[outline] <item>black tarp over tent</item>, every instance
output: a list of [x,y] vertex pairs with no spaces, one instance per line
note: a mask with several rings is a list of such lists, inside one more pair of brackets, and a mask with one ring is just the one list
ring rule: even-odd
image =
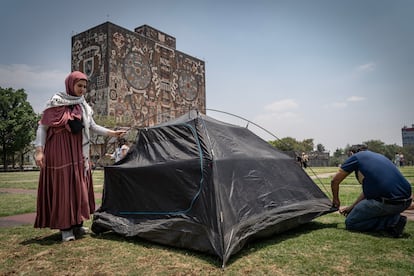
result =
[[225,123],[192,111],[177,119],[155,127],[142,129],[138,133],[136,142],[125,159],[112,166],[105,167],[104,192],[101,206],[93,218],[92,230],[97,233],[111,230],[125,236],[136,236],[162,244],[205,252],[216,255],[222,260],[224,266],[231,255],[235,254],[251,239],[266,237],[291,229],[331,211],[331,202],[303,170],[292,158],[280,152],[246,128]]

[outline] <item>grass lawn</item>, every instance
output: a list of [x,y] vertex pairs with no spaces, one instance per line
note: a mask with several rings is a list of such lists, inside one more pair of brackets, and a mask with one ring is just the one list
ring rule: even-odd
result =
[[[406,227],[404,237],[400,239],[395,239],[384,236],[345,231],[344,218],[335,212],[318,218],[311,222],[288,232],[250,243],[240,252],[231,258],[225,269],[220,268],[221,264],[217,257],[192,251],[162,246],[137,238],[124,238],[112,233],[100,235],[88,235],[74,242],[60,243],[60,235],[57,231],[48,229],[34,229],[31,225],[15,227],[0,228],[0,275],[20,274],[25,275],[241,275],[414,275],[414,221],[409,221]],[[0,192],[1,216],[35,211],[36,195],[28,193],[12,194]],[[13,188],[36,191],[38,172],[25,172],[23,173],[0,173],[0,189]],[[350,175],[341,186],[341,200],[343,204],[350,204],[360,192],[360,185]],[[96,192],[102,192],[103,171],[95,171],[93,175]],[[312,168],[313,172],[307,171],[310,175],[335,172],[337,168]],[[314,180],[324,191],[329,188],[330,176]],[[403,174],[413,183],[414,175],[414,167],[407,167],[402,169]]]

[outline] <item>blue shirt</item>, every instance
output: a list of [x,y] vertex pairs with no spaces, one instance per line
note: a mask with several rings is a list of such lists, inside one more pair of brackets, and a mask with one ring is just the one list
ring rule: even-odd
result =
[[340,168],[349,173],[355,171],[357,175],[361,173],[363,177],[362,187],[365,198],[370,199],[382,198],[395,199],[405,199],[411,197],[411,186],[410,184],[401,173],[397,167],[386,157],[380,154],[369,151],[360,151],[347,159]]

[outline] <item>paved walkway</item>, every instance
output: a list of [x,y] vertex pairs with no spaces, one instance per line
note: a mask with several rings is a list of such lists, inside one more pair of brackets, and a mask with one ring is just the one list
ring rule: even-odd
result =
[[0,227],[10,227],[23,225],[27,224],[31,224],[34,225],[35,217],[36,217],[36,213],[30,213],[26,214],[23,214],[11,216],[4,217],[0,217]]
[[[28,213],[26,214],[22,214],[10,216],[2,217],[0,217],[0,227],[10,227],[24,225],[29,224],[34,225],[35,217],[36,217],[36,213]],[[0,193],[4,193],[25,194],[30,194],[35,195],[37,194],[37,190],[20,189],[8,188],[0,188]],[[95,198],[100,198],[102,197],[102,193],[95,193]]]
[[[28,214],[23,214],[4,217],[0,217],[0,227],[10,227],[29,224],[34,225],[35,217],[36,217],[36,213],[26,213]],[[16,189],[0,188],[0,193],[13,193],[28,194],[32,194],[36,195],[37,191],[38,190],[34,190]],[[403,213],[409,220],[414,221],[414,203],[413,203],[410,208]],[[100,198],[102,197],[102,193],[95,193],[95,198]]]

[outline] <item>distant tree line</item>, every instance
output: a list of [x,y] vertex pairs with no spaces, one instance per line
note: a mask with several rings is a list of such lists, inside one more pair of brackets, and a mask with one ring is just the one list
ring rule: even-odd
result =
[[[33,151],[33,143],[40,115],[35,113],[31,105],[27,100],[27,95],[24,89],[15,90],[11,88],[0,88],[0,148],[1,164],[4,171],[10,167],[14,169],[17,163],[22,170],[25,163],[24,156]],[[290,152],[294,152],[299,155],[303,152],[309,153],[312,152],[325,152],[325,147],[321,144],[314,145],[314,140],[311,138],[299,141],[291,137],[287,137],[277,140],[268,142],[281,151]],[[380,153],[393,160],[396,153],[403,153],[407,165],[413,165],[414,155],[414,146],[407,147],[403,147],[396,145],[385,145],[381,140],[370,140],[364,142],[371,151]],[[330,159],[330,164],[335,166],[342,163],[345,159],[351,145],[347,145],[344,149],[339,148],[335,151]],[[110,127],[115,127],[115,121],[108,117],[98,117],[94,119],[100,124]],[[100,151],[99,155],[103,154],[107,151],[108,138],[103,141],[104,146]]]
[[[397,153],[404,155],[405,165],[414,165],[414,146],[410,146],[402,147],[395,144],[387,145],[383,142],[379,140],[370,140],[361,142],[367,145],[369,150],[382,154],[388,158],[393,162],[396,154]],[[302,141],[299,141],[294,138],[290,137],[286,137],[278,140],[270,141],[268,142],[278,149],[282,151],[289,152],[295,152],[298,156],[303,152],[309,153],[314,151],[319,152],[325,152],[325,147],[321,144],[316,144],[316,151],[314,144],[313,139],[309,138]],[[343,148],[339,148],[335,150],[330,158],[330,166],[337,166],[345,161],[348,156],[348,152],[352,145],[347,145]]]
[[[403,154],[404,158],[404,165],[414,165],[414,145],[402,147],[395,144],[386,145],[385,143],[379,140],[370,140],[362,142],[367,145],[369,150],[375,152],[382,154],[392,161],[394,161],[396,154]],[[344,161],[343,158],[344,155],[347,155],[351,146],[352,145],[348,145],[343,149],[336,149],[330,161],[334,164],[340,164]]]

